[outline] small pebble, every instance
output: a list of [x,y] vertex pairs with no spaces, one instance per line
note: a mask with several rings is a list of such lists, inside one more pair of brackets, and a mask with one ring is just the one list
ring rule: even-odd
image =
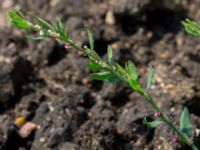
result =
[[25,124],[26,121],[24,117],[17,117],[15,120],[14,124],[19,127]]
[[37,129],[37,124],[36,124],[32,122],[28,122],[24,124],[21,128],[18,133],[20,137],[25,138],[29,137],[33,132],[33,131]]
[[110,9],[106,14],[105,18],[105,22],[109,25],[114,25],[115,23],[115,19],[112,11]]

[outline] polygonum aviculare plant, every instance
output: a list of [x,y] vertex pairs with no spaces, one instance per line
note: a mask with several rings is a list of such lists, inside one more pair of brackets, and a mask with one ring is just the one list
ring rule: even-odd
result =
[[[150,122],[145,117],[142,122],[149,127],[154,128],[163,123],[167,124],[176,134],[172,139],[173,143],[175,144],[177,143],[186,144],[194,150],[198,150],[198,149],[190,138],[190,135],[192,131],[192,125],[188,109],[185,107],[181,115],[180,120],[180,126],[176,127],[173,122],[163,111],[155,102],[150,94],[149,89],[153,83],[154,75],[154,70],[152,65],[149,65],[149,74],[146,86],[144,89],[138,81],[138,76],[136,67],[134,63],[129,60],[125,63],[125,67],[123,67],[118,63],[113,61],[112,49],[109,45],[107,49],[108,60],[108,64],[103,60],[94,49],[94,42],[93,35],[89,28],[90,27],[86,27],[90,47],[85,46],[83,47],[79,46],[76,42],[69,38],[69,34],[67,33],[63,24],[58,18],[56,21],[55,26],[46,21],[39,17],[33,15],[33,21],[27,20],[23,14],[19,11],[10,11],[8,14],[10,20],[12,24],[19,28],[28,30],[32,30],[38,32],[38,35],[34,36],[27,36],[29,38],[37,40],[41,40],[47,38],[51,38],[64,45],[65,49],[69,49],[72,48],[77,50],[80,55],[86,56],[89,60],[88,68],[94,72],[91,75],[91,77],[97,80],[101,80],[110,82],[114,83],[120,81],[125,82],[128,86],[134,90],[143,97],[147,102],[151,104],[155,111],[155,120]],[[194,22],[187,19],[183,24],[187,32],[195,36],[200,37],[200,29],[199,25]]]

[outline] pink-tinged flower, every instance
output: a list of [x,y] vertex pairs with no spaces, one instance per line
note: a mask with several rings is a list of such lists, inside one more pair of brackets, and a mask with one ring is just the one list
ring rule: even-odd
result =
[[84,49],[87,49],[88,48],[85,44],[84,47]]
[[68,45],[64,45],[64,48],[67,49],[72,48]]
[[157,117],[160,117],[161,116],[161,112],[155,112],[155,114],[153,114]]
[[172,140],[173,145],[174,144],[178,144],[179,139],[178,135],[175,135]]
[[78,52],[80,57],[81,56],[83,55],[83,51],[80,51]]

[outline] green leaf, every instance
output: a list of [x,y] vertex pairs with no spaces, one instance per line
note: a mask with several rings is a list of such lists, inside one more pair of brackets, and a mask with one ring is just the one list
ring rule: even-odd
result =
[[137,80],[138,79],[137,70],[135,64],[131,61],[129,60],[127,64],[127,70],[129,74],[133,80]]
[[144,92],[140,84],[135,80],[130,80],[129,83],[132,88],[137,92],[142,95],[144,95]]
[[115,65],[118,72],[122,75],[126,77],[127,75],[126,71],[117,63],[115,64],[117,65]]
[[113,74],[110,72],[97,72],[99,73],[95,73],[91,74],[92,78],[98,80],[108,80],[113,77]]
[[9,19],[12,20],[24,20],[24,18],[20,15],[19,15],[17,11],[9,11],[8,14]]
[[23,29],[32,29],[32,25],[24,21],[16,21],[13,20],[10,22],[18,28]]
[[151,122],[148,122],[146,118],[146,116],[143,120],[143,124],[151,128],[154,128],[163,123],[163,121],[156,120]]
[[192,34],[191,35],[196,37],[200,37],[200,26],[195,22],[188,19],[184,20],[186,21],[182,21],[183,26],[184,26],[185,30],[188,34]]
[[54,31],[54,29],[52,25],[43,19],[39,17],[35,16],[34,18],[37,23],[41,26],[45,28],[50,29]]
[[116,83],[120,81],[118,77],[117,76],[113,74],[113,76],[106,81],[108,81],[112,83]]
[[154,78],[154,70],[153,65],[150,64],[149,67],[149,72],[148,79],[146,87],[146,90],[148,90],[151,86],[153,82]]
[[113,56],[112,51],[112,47],[109,45],[107,49],[108,56],[108,60],[109,64],[112,64],[113,62]]
[[24,16],[22,12],[18,10],[15,10],[15,13],[22,18],[24,18]]
[[93,59],[89,57],[89,62],[91,62],[87,65],[90,70],[96,71],[106,69],[110,69],[107,67],[103,67],[105,66],[100,65],[93,60]]
[[105,68],[100,65],[96,63],[91,59],[90,58],[90,63],[87,65],[90,70],[96,71],[104,69]]
[[64,38],[66,38],[65,29],[64,25],[63,24],[60,19],[56,19],[57,29],[60,35]]
[[96,64],[92,63],[91,63],[87,65],[89,69],[95,71],[102,70],[102,67]]
[[19,11],[9,11],[8,13],[8,17],[12,24],[19,28],[24,29],[32,29],[33,28],[32,24],[25,19]]
[[89,41],[90,49],[93,50],[94,50],[94,39],[91,29],[88,27],[86,27],[87,32]]
[[188,111],[187,107],[185,107],[181,115],[180,122],[180,130],[183,132],[188,136],[190,136],[192,131],[192,123],[190,118],[189,109]]
[[55,40],[61,45],[65,45],[66,43],[64,41],[57,39]]

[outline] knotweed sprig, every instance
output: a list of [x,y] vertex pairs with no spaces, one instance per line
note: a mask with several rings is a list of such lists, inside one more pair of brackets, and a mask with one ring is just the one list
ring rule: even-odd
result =
[[[48,22],[37,16],[33,16],[33,22],[28,21],[21,12],[17,11],[10,11],[8,14],[10,22],[19,28],[29,30],[33,30],[38,32],[38,36],[28,36],[28,38],[39,40],[45,39],[46,38],[50,38],[54,39],[60,43],[63,44],[66,49],[72,48],[78,50],[79,55],[87,56],[89,60],[88,68],[94,72],[91,75],[91,77],[97,80],[101,80],[110,82],[114,83],[120,81],[124,82],[147,100],[155,110],[155,120],[151,122],[147,121],[147,117],[143,119],[143,123],[148,126],[154,128],[163,123],[167,124],[177,135],[173,138],[173,143],[181,142],[186,144],[194,150],[198,150],[198,148],[194,145],[193,141],[189,138],[192,130],[192,124],[190,118],[189,112],[187,108],[184,108],[180,118],[180,127],[176,127],[173,122],[162,110],[155,102],[151,96],[149,90],[153,82],[154,76],[154,70],[152,65],[149,66],[149,74],[146,86],[144,89],[138,81],[138,76],[136,67],[134,63],[129,59],[125,64],[124,69],[120,64],[113,61],[112,47],[109,45],[107,49],[108,61],[106,62],[98,55],[94,48],[94,40],[93,35],[89,27],[86,27],[90,46],[89,48],[86,46],[82,47],[80,46],[70,38],[68,33],[60,19],[56,19],[55,26],[54,26]],[[200,35],[199,33],[196,33],[196,28],[200,29],[195,23],[187,21],[183,24],[188,27],[188,23],[192,23],[192,28],[188,28],[186,29],[189,33],[193,33],[193,35]]]
[[185,21],[182,21],[182,23],[184,26],[186,32],[191,35],[196,37],[200,37],[200,27],[196,22],[192,21],[189,19],[185,19]]

